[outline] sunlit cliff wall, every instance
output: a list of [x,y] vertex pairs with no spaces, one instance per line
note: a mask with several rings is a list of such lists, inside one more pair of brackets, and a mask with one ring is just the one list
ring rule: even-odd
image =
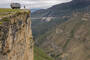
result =
[[20,12],[18,12],[9,16],[4,17],[0,18],[0,60],[33,60],[33,42],[32,38],[31,25],[30,15],[30,11],[25,11],[27,10]]

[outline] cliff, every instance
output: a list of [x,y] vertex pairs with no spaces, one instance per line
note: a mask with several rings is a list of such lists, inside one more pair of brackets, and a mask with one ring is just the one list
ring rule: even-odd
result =
[[29,10],[20,10],[16,9],[18,10],[13,9],[15,10],[9,9],[0,9],[0,60],[33,60],[33,43],[32,36],[31,27],[30,12]]

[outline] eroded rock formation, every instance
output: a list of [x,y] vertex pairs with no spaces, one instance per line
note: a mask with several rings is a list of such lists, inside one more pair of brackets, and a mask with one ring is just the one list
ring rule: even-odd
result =
[[30,12],[28,11],[29,12],[22,11],[24,12],[19,12],[13,15],[6,17],[2,18],[0,21],[0,60],[33,60],[33,43],[32,36],[31,27]]

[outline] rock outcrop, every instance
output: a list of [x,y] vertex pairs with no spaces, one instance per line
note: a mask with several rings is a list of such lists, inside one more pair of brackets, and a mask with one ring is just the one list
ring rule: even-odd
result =
[[33,60],[33,42],[32,38],[31,25],[30,15],[30,11],[26,10],[21,11],[23,12],[19,11],[21,12],[16,12],[14,15],[14,13],[8,16],[4,17],[3,16],[0,20],[0,60]]

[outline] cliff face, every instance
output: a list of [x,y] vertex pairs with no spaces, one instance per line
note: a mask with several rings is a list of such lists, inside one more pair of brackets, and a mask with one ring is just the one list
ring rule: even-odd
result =
[[22,12],[18,12],[9,16],[5,17],[2,17],[0,20],[0,60],[33,60],[33,45],[32,36],[31,27],[30,12],[28,11],[24,11]]

